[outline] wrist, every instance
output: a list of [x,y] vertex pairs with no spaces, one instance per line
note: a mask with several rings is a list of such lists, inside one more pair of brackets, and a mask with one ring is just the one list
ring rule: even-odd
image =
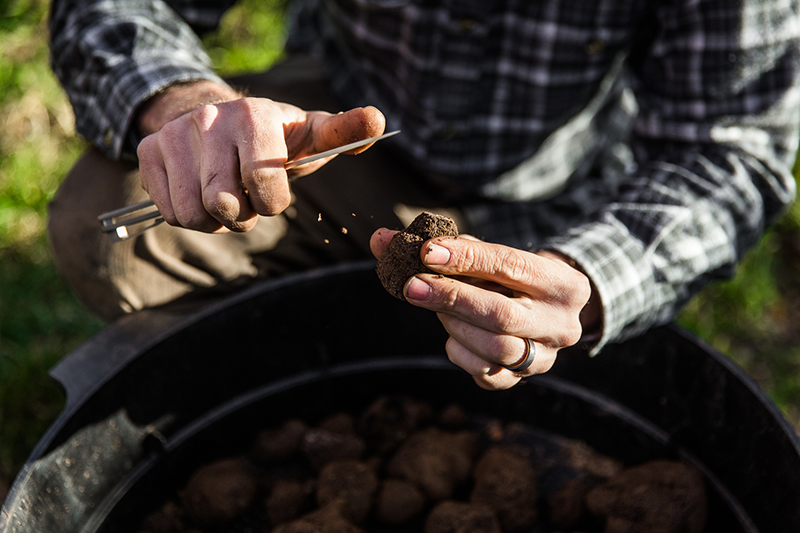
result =
[[167,87],[144,102],[136,113],[135,123],[141,136],[144,137],[161,129],[163,125],[203,105],[215,104],[238,99],[242,97],[240,93],[229,87],[210,80],[198,80],[184,83],[177,83]]

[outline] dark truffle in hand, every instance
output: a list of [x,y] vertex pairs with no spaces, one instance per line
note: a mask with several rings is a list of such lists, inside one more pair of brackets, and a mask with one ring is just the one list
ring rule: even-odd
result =
[[403,289],[408,279],[419,273],[435,273],[425,266],[420,257],[423,243],[432,238],[444,236],[458,237],[458,230],[454,221],[450,217],[424,212],[415,218],[410,225],[393,237],[377,265],[377,273],[380,280],[386,290],[395,297],[404,300]]

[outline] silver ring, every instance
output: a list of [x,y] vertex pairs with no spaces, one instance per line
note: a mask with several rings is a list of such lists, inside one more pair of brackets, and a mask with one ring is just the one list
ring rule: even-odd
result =
[[525,350],[522,357],[520,358],[519,362],[513,365],[500,365],[504,368],[513,372],[518,373],[525,371],[531,366],[535,359],[536,351],[535,345],[533,340],[528,338],[524,338],[525,344]]

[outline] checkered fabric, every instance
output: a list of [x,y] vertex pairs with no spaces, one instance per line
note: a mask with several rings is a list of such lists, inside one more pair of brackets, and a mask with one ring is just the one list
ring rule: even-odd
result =
[[[607,342],[624,339],[672,319],[686,301],[713,279],[732,276],[738,261],[795,198],[795,183],[791,173],[797,146],[800,115],[800,4],[793,0],[299,0],[290,6],[291,27],[286,49],[316,55],[327,65],[334,93],[346,106],[375,105],[387,115],[388,128],[404,130],[390,141],[434,183],[447,189],[463,209],[476,236],[522,248],[554,248],[572,257],[592,280],[604,305],[604,329],[594,353]],[[169,83],[194,79],[217,79],[194,32],[213,28],[231,1],[53,0],[51,21],[52,63],[75,108],[78,131],[114,158],[134,153],[138,139],[130,118],[139,104]]]

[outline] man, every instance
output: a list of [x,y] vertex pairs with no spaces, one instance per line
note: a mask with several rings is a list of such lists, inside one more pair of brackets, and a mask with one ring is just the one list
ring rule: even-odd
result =
[[[382,254],[395,229],[421,209],[452,213],[471,238],[436,240],[423,246],[422,256],[433,271],[481,280],[473,283],[426,275],[414,276],[404,288],[408,302],[434,311],[448,332],[447,355],[485,388],[508,388],[525,376],[549,370],[560,348],[582,342],[592,351],[670,320],[691,296],[713,279],[733,275],[737,262],[795,197],[791,168],[798,141],[798,3],[787,0],[553,0],[497,3],[462,0],[303,0],[291,4],[288,61],[261,76],[246,76],[227,83],[214,74],[194,32],[214,27],[228,2],[54,0],[51,24],[53,65],[75,108],[78,130],[99,148],[76,165],[51,206],[50,236],[61,272],[88,306],[106,318],[169,301],[205,287],[234,287],[250,280],[347,260]],[[105,243],[97,231],[96,215],[150,196],[168,223],[120,245]],[[285,171],[285,162],[384,131],[384,124],[403,132],[357,157]],[[123,162],[137,153],[138,165]]]

